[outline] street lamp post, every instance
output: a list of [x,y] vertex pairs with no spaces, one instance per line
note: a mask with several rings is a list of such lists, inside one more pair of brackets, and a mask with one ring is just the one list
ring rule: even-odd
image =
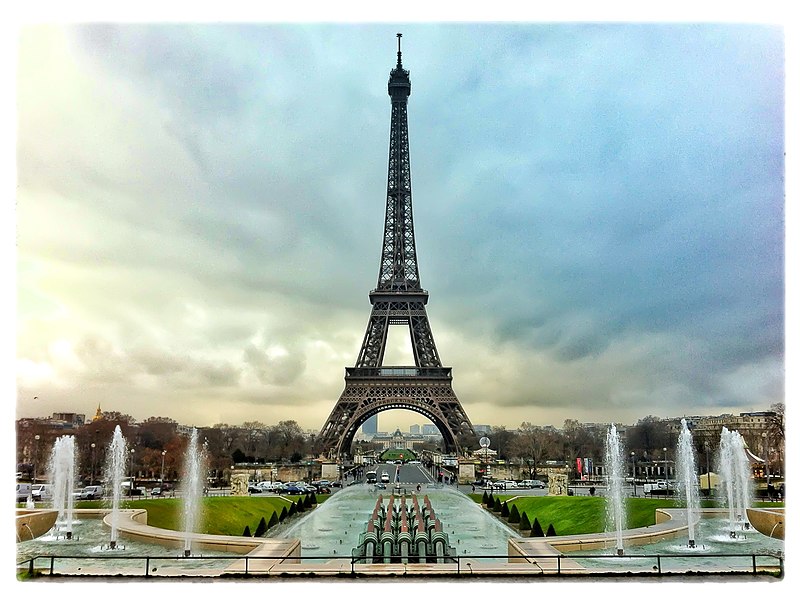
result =
[[162,455],[161,466],[161,472],[160,483],[162,486],[162,491],[163,493],[164,475],[165,456],[167,452],[166,450],[162,450],[161,457]]
[[764,440],[764,468],[767,487],[767,494],[770,499],[771,497],[769,490],[770,486],[769,458],[769,438],[767,432],[763,432],[762,437]]
[[32,491],[33,486],[36,482],[37,465],[38,457],[38,446],[41,436],[37,434],[34,437],[35,442],[34,444],[33,465],[32,480],[31,484],[29,488],[29,494],[27,504],[28,508],[30,508],[34,505]]
[[479,444],[482,449],[483,447],[483,470],[484,490],[486,483],[487,475],[488,449],[490,445],[490,440],[487,436],[480,437]]
[[95,451],[96,447],[96,443],[92,442],[90,446],[91,446],[92,452],[91,478],[91,480],[90,485],[94,485],[95,463],[96,463],[95,458],[96,453]]

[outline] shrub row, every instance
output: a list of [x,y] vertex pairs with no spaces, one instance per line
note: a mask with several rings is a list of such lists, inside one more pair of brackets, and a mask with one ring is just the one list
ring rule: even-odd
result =
[[484,491],[482,502],[489,509],[503,518],[507,519],[508,523],[517,526],[521,532],[530,531],[530,537],[549,537],[557,535],[553,524],[550,522],[546,534],[543,530],[540,523],[536,517],[532,524],[529,518],[527,512],[520,513],[515,503],[509,509],[507,501],[500,502],[499,497],[494,497],[488,494]]
[[316,494],[308,494],[296,502],[292,502],[288,510],[283,505],[280,514],[273,510],[268,522],[263,516],[260,520],[255,532],[255,534],[251,533],[250,526],[246,525],[242,535],[249,537],[264,537],[268,530],[289,517],[310,508],[317,503]]

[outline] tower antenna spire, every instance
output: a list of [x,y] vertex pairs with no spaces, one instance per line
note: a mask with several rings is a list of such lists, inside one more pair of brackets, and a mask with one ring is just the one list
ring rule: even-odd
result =
[[402,67],[401,56],[401,41],[402,33],[398,33],[396,34],[397,38],[398,49],[397,54],[397,65],[398,67]]

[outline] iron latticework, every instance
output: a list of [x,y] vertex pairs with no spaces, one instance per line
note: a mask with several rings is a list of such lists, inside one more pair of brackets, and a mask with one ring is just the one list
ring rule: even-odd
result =
[[[399,408],[415,411],[429,418],[442,433],[446,450],[459,454],[464,440],[474,438],[474,429],[453,390],[451,369],[442,367],[432,334],[426,310],[428,293],[421,288],[416,252],[412,210],[411,176],[407,108],[411,87],[409,72],[402,67],[399,33],[397,65],[390,73],[388,91],[391,101],[391,117],[385,223],[377,287],[369,294],[372,310],[355,367],[346,369],[344,390],[320,433],[320,448],[339,455],[347,451],[359,426],[372,415],[385,410]],[[406,367],[382,367],[388,330],[391,325],[407,326],[416,364]]]

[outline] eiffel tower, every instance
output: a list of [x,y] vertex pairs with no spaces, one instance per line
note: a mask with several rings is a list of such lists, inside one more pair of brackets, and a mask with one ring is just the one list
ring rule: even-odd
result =
[[[319,448],[336,457],[348,452],[357,428],[371,416],[388,409],[408,409],[424,415],[434,423],[442,434],[446,452],[460,454],[465,443],[471,443],[475,435],[473,427],[452,388],[452,368],[442,367],[425,310],[429,294],[421,287],[417,263],[412,211],[410,156],[408,132],[407,104],[411,89],[409,74],[402,66],[400,44],[402,34],[398,33],[397,65],[390,73],[387,92],[391,98],[391,118],[385,223],[377,287],[369,293],[372,311],[355,367],[345,368],[345,388],[319,434]],[[415,364],[407,367],[383,367],[388,327],[393,325],[408,326]]]

